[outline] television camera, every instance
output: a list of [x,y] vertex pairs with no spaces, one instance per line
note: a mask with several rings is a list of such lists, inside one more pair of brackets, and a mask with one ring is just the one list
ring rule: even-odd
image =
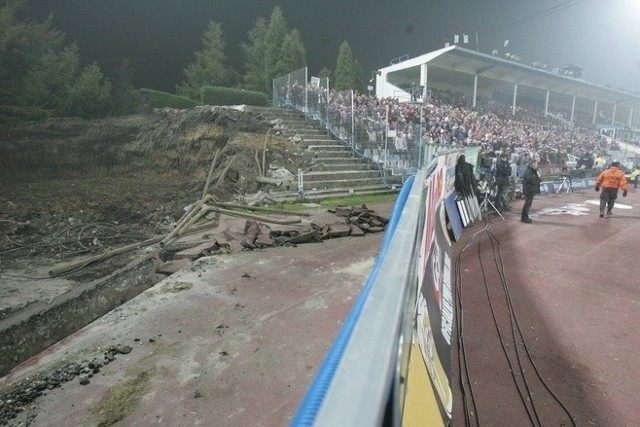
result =
[[572,184],[573,168],[567,165],[569,162],[561,168],[560,176],[562,179],[562,181],[556,192],[559,193],[564,190],[567,194],[569,191],[574,192],[574,189]]

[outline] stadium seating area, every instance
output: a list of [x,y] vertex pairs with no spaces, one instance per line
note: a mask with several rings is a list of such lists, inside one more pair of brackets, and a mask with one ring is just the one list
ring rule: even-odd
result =
[[286,104],[305,110],[311,118],[322,121],[333,134],[364,156],[383,165],[387,169],[399,169],[411,173],[441,147],[481,146],[486,156],[495,158],[499,152],[505,151],[522,167],[522,163],[532,157],[539,158],[542,174],[551,175],[560,173],[568,162],[582,173],[596,173],[611,160],[611,151],[618,149],[616,141],[598,131],[584,114],[577,114],[573,124],[562,118],[564,112],[554,111],[545,117],[543,105],[527,105],[521,102],[514,112],[511,105],[488,99],[478,98],[473,108],[470,99],[461,94],[443,90],[430,89],[424,102],[402,102],[395,98],[378,98],[351,91],[329,90],[322,86],[301,85],[296,83],[281,90],[287,97]]

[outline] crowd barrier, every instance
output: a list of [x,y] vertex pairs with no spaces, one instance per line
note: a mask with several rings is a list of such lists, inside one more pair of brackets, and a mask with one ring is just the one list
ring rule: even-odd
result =
[[[443,426],[450,424],[453,406],[451,352],[455,308],[452,268],[452,245],[461,235],[463,227],[482,217],[476,200],[462,200],[454,190],[455,164],[460,153],[473,160],[474,149],[441,153],[415,175],[407,180],[398,197],[383,241],[378,259],[350,313],[304,398],[292,422],[292,426],[360,426],[364,425]],[[567,180],[541,182],[541,192],[546,194],[594,187],[595,178],[573,178],[569,188]]]
[[[540,185],[541,194],[550,194],[564,192],[569,192],[575,190],[594,188],[596,177],[589,177],[587,178],[572,178],[570,181],[568,180],[542,181]],[[522,193],[522,183],[518,183],[516,186],[516,193]]]
[[451,419],[453,400],[451,385],[451,344],[454,315],[454,295],[452,287],[452,243],[456,237],[450,226],[451,217],[459,223],[460,217],[456,204],[446,202],[457,197],[454,188],[455,164],[460,151],[440,154],[405,183],[400,192],[375,265],[361,292],[302,402],[292,422],[292,426],[430,425],[447,425]]

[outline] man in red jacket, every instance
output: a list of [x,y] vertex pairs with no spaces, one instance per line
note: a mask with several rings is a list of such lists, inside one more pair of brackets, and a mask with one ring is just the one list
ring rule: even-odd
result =
[[604,218],[605,206],[607,215],[611,215],[619,189],[623,191],[623,197],[627,196],[628,187],[624,172],[620,168],[620,163],[616,161],[611,163],[609,168],[605,170],[597,177],[595,185],[595,190],[599,192],[602,187],[602,192],[600,196],[600,207],[599,216]]

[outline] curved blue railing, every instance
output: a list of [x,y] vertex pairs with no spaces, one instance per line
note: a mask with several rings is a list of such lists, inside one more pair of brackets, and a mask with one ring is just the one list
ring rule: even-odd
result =
[[397,199],[384,236],[379,255],[363,289],[355,303],[344,324],[323,362],[299,408],[291,423],[292,426],[299,427],[312,425],[346,347],[355,325],[358,320],[365,302],[372,288],[380,268],[398,224],[415,179],[412,174],[402,187]]

